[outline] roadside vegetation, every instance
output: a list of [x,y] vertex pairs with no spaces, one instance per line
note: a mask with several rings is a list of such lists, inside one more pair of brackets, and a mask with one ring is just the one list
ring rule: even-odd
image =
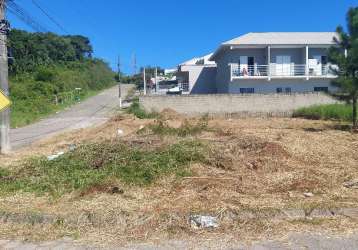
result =
[[148,112],[143,109],[140,105],[139,100],[138,98],[137,98],[133,100],[131,106],[127,109],[127,113],[132,114],[136,117],[140,119],[149,119],[156,118],[160,115],[158,113],[154,112]]
[[352,109],[351,105],[343,104],[331,104],[327,105],[315,105],[310,107],[306,107],[298,109],[293,113],[293,117],[299,117],[309,119],[320,120],[318,119],[325,120],[336,120],[350,122],[352,121]]
[[189,164],[195,162],[199,162],[204,160],[204,145],[198,141],[192,140],[184,140],[165,147],[153,148],[149,149],[118,141],[107,141],[100,143],[86,144],[50,162],[46,157],[42,157],[30,159],[20,166],[14,169],[8,170],[0,169],[0,193],[10,193],[20,191],[29,192],[33,192],[37,194],[50,194],[54,196],[58,196],[76,191],[80,192],[84,192],[89,189],[102,188],[109,187],[120,181],[130,185],[147,185],[152,183],[167,174],[173,174],[179,176],[187,174]]
[[10,82],[10,97],[12,102],[11,111],[11,123],[12,127],[24,126],[52,113],[62,109],[115,84],[114,74],[107,64],[100,59],[92,58],[93,49],[88,38],[81,36],[60,36],[50,33],[31,33],[15,29],[10,32],[9,39],[9,46],[13,59],[9,66]]
[[196,121],[184,120],[182,124],[178,127],[171,127],[163,118],[158,118],[154,123],[150,124],[137,132],[139,134],[146,134],[150,133],[161,136],[177,136],[181,137],[194,136],[198,135],[205,131],[212,131],[213,129],[208,127],[208,118],[205,116]]
[[[45,156],[30,158],[20,164],[14,165],[10,168],[0,168],[0,194],[9,194],[20,191],[34,193],[40,195],[49,194],[55,197],[74,192],[85,193],[89,190],[97,190],[104,191],[108,188],[118,186],[119,183],[140,186],[152,184],[166,175],[180,177],[190,175],[190,165],[196,163],[207,164],[210,151],[207,143],[195,137],[208,130],[208,117],[192,120],[184,120],[182,124],[177,128],[169,126],[164,116],[136,131],[136,138],[107,140],[96,143],[85,143],[53,160],[49,160]],[[172,137],[171,141],[165,141],[165,137]],[[112,122],[117,123],[119,120],[113,119]],[[124,120],[123,116],[119,121]],[[162,141],[157,144],[157,140]]]

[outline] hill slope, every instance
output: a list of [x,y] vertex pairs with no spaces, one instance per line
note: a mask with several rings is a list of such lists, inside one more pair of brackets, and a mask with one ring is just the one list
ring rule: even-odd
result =
[[76,102],[81,99],[93,94],[102,89],[107,88],[115,84],[113,72],[105,62],[99,59],[92,58],[93,49],[88,38],[81,36],[60,36],[50,33],[30,33],[18,30],[12,30],[9,36],[9,51],[14,60],[10,60],[9,70],[10,76],[10,97],[13,103],[11,115],[12,121],[12,127],[23,126]]

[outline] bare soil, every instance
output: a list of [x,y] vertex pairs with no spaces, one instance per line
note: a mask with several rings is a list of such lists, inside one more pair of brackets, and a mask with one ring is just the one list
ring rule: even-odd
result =
[[[358,178],[358,134],[350,132],[337,122],[282,118],[259,119],[249,118],[247,119],[209,119],[209,129],[195,136],[210,146],[209,156],[207,164],[195,164],[191,165],[192,176],[184,178],[169,176],[152,185],[145,187],[130,186],[116,182],[117,191],[112,189],[114,185],[94,187],[86,192],[69,194],[55,200],[45,196],[37,197],[32,194],[22,193],[0,198],[0,211],[11,213],[38,213],[64,218],[55,223],[46,224],[36,223],[19,223],[9,222],[0,224],[0,236],[34,240],[58,238],[68,236],[84,241],[101,244],[156,241],[171,239],[219,238],[224,235],[241,241],[285,236],[288,232],[301,231],[327,231],[339,233],[355,232],[358,218],[339,216],[332,218],[275,220],[268,217],[260,220],[237,216],[245,212],[251,215],[257,213],[273,214],[289,209],[302,209],[306,211],[315,208],[358,208],[358,190],[343,187],[343,182]],[[158,137],[137,134],[138,130],[155,121],[137,119],[129,115],[120,115],[100,127],[80,130],[37,143],[26,149],[14,153],[10,156],[0,158],[1,162],[9,167],[31,156],[46,155],[60,151],[67,151],[70,145],[118,138],[118,129],[124,130],[123,140],[132,143],[144,143],[153,147],[157,144],[174,142],[177,138],[172,136]],[[191,214],[201,214],[219,216],[220,228],[207,230],[193,230],[187,220]],[[188,118],[167,110],[162,119],[172,127],[177,127],[185,121],[194,122],[199,118]],[[312,193],[314,197],[304,197],[307,192]]]

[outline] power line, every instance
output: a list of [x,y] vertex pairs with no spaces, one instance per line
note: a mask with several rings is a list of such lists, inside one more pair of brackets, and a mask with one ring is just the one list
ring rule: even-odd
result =
[[68,34],[67,30],[58,22],[42,7],[40,5],[36,0],[32,0],[32,3],[44,14],[59,28],[64,32]]
[[43,26],[32,18],[27,12],[12,0],[8,0],[5,2],[7,10],[9,11],[16,16],[33,29],[38,32],[48,32],[48,30]]

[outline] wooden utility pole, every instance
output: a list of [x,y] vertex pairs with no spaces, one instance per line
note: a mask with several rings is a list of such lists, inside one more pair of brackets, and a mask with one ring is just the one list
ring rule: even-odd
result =
[[118,68],[118,83],[119,99],[119,107],[122,108],[122,98],[121,83],[120,75],[121,73],[121,69],[120,69],[121,67],[120,56],[118,56],[118,66],[117,64]]
[[[5,18],[5,0],[0,0],[0,20],[2,26],[0,32],[0,87],[5,94],[9,97],[8,69],[8,63],[7,46],[6,42],[7,40],[8,24]],[[1,154],[5,154],[9,153],[11,149],[9,136],[10,130],[10,109],[8,108],[1,112],[0,117],[0,140]]]
[[146,88],[146,69],[144,66],[143,71],[143,85],[144,87],[143,94],[146,95],[146,91],[147,93]]

